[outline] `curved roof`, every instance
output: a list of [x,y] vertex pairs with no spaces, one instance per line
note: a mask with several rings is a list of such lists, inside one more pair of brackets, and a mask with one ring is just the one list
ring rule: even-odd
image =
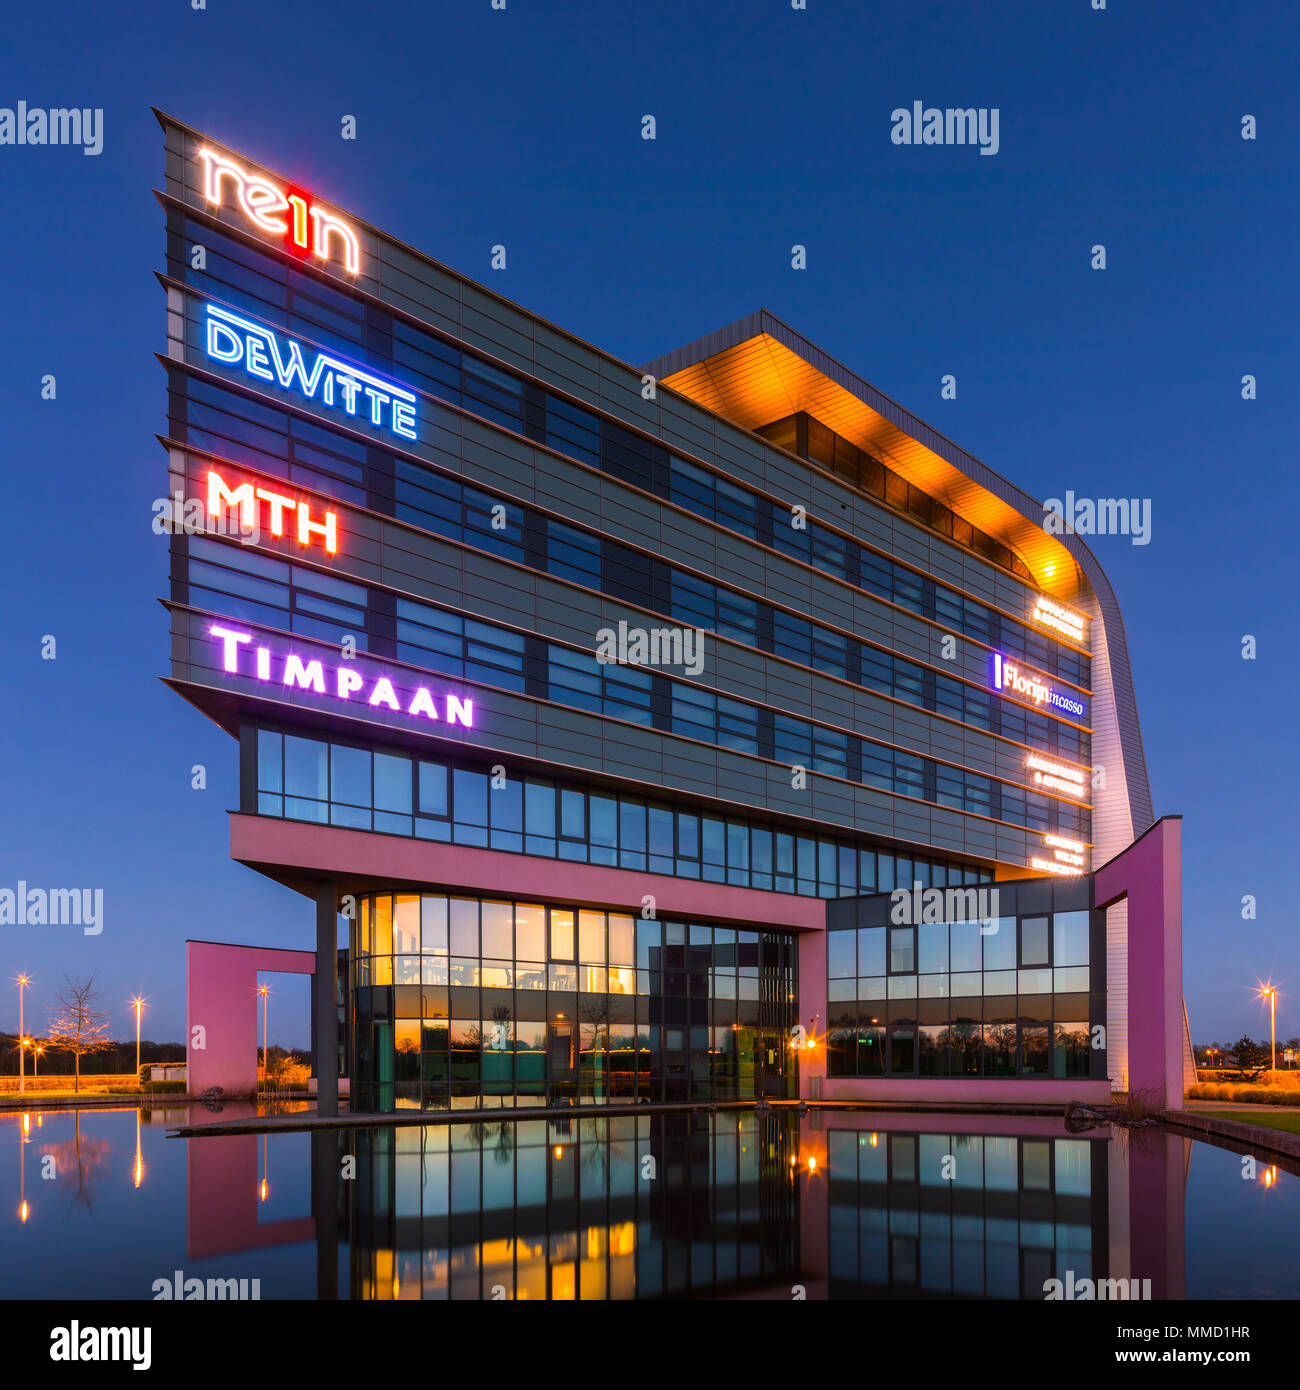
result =
[[1096,862],[1103,862],[1153,824],[1152,804],[1123,619],[1112,588],[1099,562],[1077,534],[1051,535],[1042,528],[1043,505],[893,401],[764,309],[646,364],[643,370],[704,408],[751,430],[803,409],[1016,552],[1027,562],[1042,592],[1093,610],[1093,693],[1111,697],[1093,725],[1094,766],[1106,767],[1106,781],[1096,799],[1093,836]]

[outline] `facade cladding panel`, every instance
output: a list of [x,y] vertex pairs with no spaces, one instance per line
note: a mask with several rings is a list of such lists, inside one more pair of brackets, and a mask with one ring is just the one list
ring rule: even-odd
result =
[[[1086,871],[1099,830],[1109,857],[1151,821],[1122,628],[1105,578],[1074,537],[1061,538],[1078,586],[1059,602],[1092,620],[1079,642],[1064,641],[1032,618],[1042,592],[1018,554],[871,458],[846,482],[837,460],[861,452],[814,417],[797,427],[835,451],[835,468],[786,438],[793,425],[691,400],[694,368],[764,333],[1028,518],[1035,505],[763,313],[640,371],[604,356],[162,115],[166,144],[167,428],[170,491],[197,500],[207,529],[172,537],[172,684],[241,739],[241,813],[616,869],[628,875],[620,902],[494,902],[446,883],[338,883],[339,895],[367,894],[366,935],[351,942],[356,1095],[374,1107],[700,1098],[793,1093],[799,1023],[824,1032],[825,951],[789,931],[758,930],[720,909],[707,921],[641,919],[659,875],[795,897],[854,898],[918,884],[941,889],[1027,876],[1035,858]],[[1068,718],[993,688],[1002,661],[1079,706]],[[597,659],[612,637],[699,637],[658,661]],[[1039,1051],[1048,1021],[1033,1015],[1025,1076],[1096,1076]],[[886,1074],[904,1076],[921,1051],[901,1041]],[[281,198],[283,237],[268,229],[266,207]],[[1094,810],[1088,768],[1108,767]],[[258,866],[295,883],[295,865]],[[1126,987],[1112,949],[1109,986]]]

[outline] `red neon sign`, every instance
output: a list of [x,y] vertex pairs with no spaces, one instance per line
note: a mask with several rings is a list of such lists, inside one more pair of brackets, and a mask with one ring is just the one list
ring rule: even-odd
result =
[[231,489],[214,469],[207,473],[207,509],[210,516],[220,521],[226,509],[238,507],[241,527],[249,531],[257,525],[258,499],[266,505],[271,533],[279,538],[286,532],[286,514],[295,518],[296,537],[299,545],[312,545],[314,537],[331,555],[337,550],[337,515],[327,510],[323,521],[312,520],[309,504],[246,481]]
[[357,233],[337,215],[313,203],[309,195],[291,186],[283,189],[261,174],[250,173],[229,157],[202,147],[197,153],[204,170],[204,198],[210,203],[222,207],[228,190],[233,191],[235,204],[259,230],[280,236],[291,253],[298,256],[314,255],[320,259],[339,261],[351,276],[359,273],[360,254]]

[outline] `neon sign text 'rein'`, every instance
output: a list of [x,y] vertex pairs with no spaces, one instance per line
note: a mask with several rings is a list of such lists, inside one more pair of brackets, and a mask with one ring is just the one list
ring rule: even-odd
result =
[[343,409],[348,415],[357,416],[359,407],[371,424],[408,439],[416,440],[416,395],[326,352],[315,352],[308,370],[302,345],[269,329],[212,304],[206,304],[205,348],[208,356],[226,365],[243,367],[245,372],[302,394],[329,407]]
[[310,202],[307,196],[290,188],[284,190],[262,175],[248,172],[230,158],[202,147],[197,153],[204,169],[204,196],[206,201],[217,206],[223,205],[227,189],[232,190],[235,202],[248,220],[260,230],[282,237],[293,254],[312,254],[322,260],[338,260],[350,276],[359,274],[360,258],[359,241],[354,230],[336,215]]
[[296,536],[301,546],[310,546],[314,537],[331,555],[337,551],[337,514],[325,511],[323,521],[313,521],[309,504],[255,485],[251,482],[243,482],[232,490],[214,469],[207,473],[207,509],[209,516],[219,521],[228,509],[239,509],[241,529],[248,531],[256,525],[258,499],[267,505],[271,533],[277,537],[285,534],[285,514],[296,517]]
[[1086,715],[1086,705],[1080,698],[1052,688],[1045,679],[1032,672],[1025,671],[1018,664],[1008,660],[999,653],[994,653],[992,687],[1038,706],[1046,705],[1071,719],[1083,719]]
[[[208,631],[222,646],[222,667],[226,672],[326,695],[341,701],[351,701],[354,696],[367,705],[427,718],[432,721],[472,728],[474,719],[473,700],[447,694],[442,697],[442,713],[429,689],[424,686],[415,687],[405,705],[399,697],[391,680],[386,677],[368,678],[352,664],[344,662],[327,674],[324,664],[318,657],[304,661],[297,653],[272,652],[269,646],[259,645],[252,647],[253,670],[241,669],[241,647],[254,641],[253,633],[213,624]],[[273,656],[279,669],[273,672]]]

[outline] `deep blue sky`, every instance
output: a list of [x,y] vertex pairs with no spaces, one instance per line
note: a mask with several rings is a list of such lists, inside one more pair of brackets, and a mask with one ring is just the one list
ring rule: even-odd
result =
[[[1295,875],[1295,483],[1297,140],[1297,14],[1286,3],[1181,5],[1025,0],[878,5],[782,0],[616,5],[600,0],[421,3],[159,3],[122,8],[82,2],[9,9],[0,36],[0,105],[104,107],[105,152],[0,146],[0,442],[6,491],[4,673],[0,688],[0,885],[103,886],[106,930],[0,927],[0,973],[32,972],[38,1012],[61,973],[97,973],[123,1036],[132,992],[151,996],[146,1036],[181,1038],[185,938],[311,945],[311,904],[230,862],[226,813],[236,802],[236,744],[158,682],[167,667],[164,539],[150,532],[150,502],[163,491],[163,295],[151,274],[163,261],[162,140],[152,103],[620,357],[639,364],[764,305],[1034,496],[1145,496],[1153,501],[1153,542],[1094,541],[1125,611],[1156,812],[1184,814],[1186,996],[1197,1041],[1268,1032],[1250,986],[1270,974],[1283,984],[1279,1036],[1300,1034],[1300,946],[1285,884]],[[889,112],[913,102],[999,108],[1001,151],[892,145]],[[306,1042],[306,992],[287,989],[281,1042]],[[3,989],[0,1026],[16,1026],[15,991]],[[488,249],[506,244],[510,269],[493,274]],[[1106,244],[1109,270],[1089,269],[1089,247]],[[939,400],[942,374],[957,375],[958,400]],[[1240,660],[1242,634],[1258,637],[1259,660]],[[808,247],[808,270],[789,268],[793,243]],[[1242,374],[1258,377],[1259,399],[1240,399]],[[40,660],[42,635],[58,637],[57,661]],[[193,764],[207,766],[207,791],[189,789]],[[1258,140],[1239,138],[1244,113],[1258,118]],[[639,138],[643,114],[656,115],[658,140]],[[44,373],[56,374],[57,400],[39,399]],[[1258,920],[1240,917],[1246,893],[1258,897]],[[339,138],[346,114],[357,117],[358,139]]]

